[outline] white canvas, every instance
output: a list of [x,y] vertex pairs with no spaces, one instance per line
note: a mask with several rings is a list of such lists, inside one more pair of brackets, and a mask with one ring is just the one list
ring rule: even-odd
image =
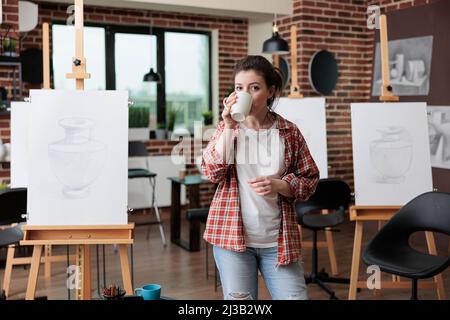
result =
[[25,102],[11,102],[11,160],[10,164],[11,176],[11,188],[28,187],[28,172],[27,168],[28,164],[28,134],[29,118],[31,107],[31,103]]
[[427,122],[426,103],[353,103],[351,107],[352,133],[354,172],[355,188],[355,205],[404,205],[418,195],[432,190],[432,181]]
[[128,93],[124,91],[80,91],[58,90],[31,90],[30,97],[32,104],[28,134],[29,150],[28,203],[29,225],[114,225],[127,223],[128,114]]
[[300,99],[280,98],[279,103],[275,105],[274,111],[293,123],[297,125],[306,140],[309,150],[319,169],[320,173],[320,178],[328,178],[328,172],[327,150],[326,129],[326,121],[325,98],[304,98]]
[[431,163],[432,167],[450,169],[450,106],[428,106],[428,113],[427,111],[428,118],[429,138]]

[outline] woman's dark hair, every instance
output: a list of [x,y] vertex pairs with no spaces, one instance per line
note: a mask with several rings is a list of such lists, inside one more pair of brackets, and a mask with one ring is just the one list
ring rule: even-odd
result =
[[264,78],[268,88],[274,86],[275,90],[274,94],[271,98],[267,100],[267,105],[271,112],[272,111],[272,107],[276,97],[281,95],[282,87],[282,79],[281,72],[270,63],[267,59],[262,56],[254,55],[250,55],[245,58],[237,62],[233,74],[233,79],[240,71],[246,71],[253,70]]

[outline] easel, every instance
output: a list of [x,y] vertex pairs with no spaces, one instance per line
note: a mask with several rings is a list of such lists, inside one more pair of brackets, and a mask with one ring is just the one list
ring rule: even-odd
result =
[[[298,81],[297,53],[297,28],[295,24],[290,27],[291,37],[290,35],[291,57],[291,82],[290,93],[287,98],[294,99],[300,99],[304,97],[300,92],[300,89]],[[337,263],[332,232],[329,230],[325,230],[326,241],[318,241],[317,244],[318,248],[327,248],[331,267],[331,272],[333,276],[339,274]],[[312,241],[302,241],[302,248],[312,248],[313,244]],[[302,229],[299,224],[298,228],[301,235],[303,234]],[[322,214],[326,214],[329,212],[327,210],[323,210]]]
[[295,25],[292,25],[290,29],[291,33],[291,62],[292,68],[291,73],[292,77],[291,84],[290,93],[287,98],[303,98],[303,95],[301,94],[300,93],[298,81],[297,58],[297,29]]
[[[389,220],[402,206],[357,206],[355,205],[350,207],[350,220],[355,222],[355,231],[351,269],[349,293],[348,300],[355,300],[356,296],[357,288],[367,288],[366,281],[358,281],[360,259],[361,259],[362,236],[363,230],[363,223],[367,221],[378,221],[380,227],[382,223]],[[393,95],[389,77],[387,24],[385,15],[380,15],[380,39],[381,53],[382,75],[382,94],[378,100],[385,102],[399,101],[399,97]],[[442,275],[434,276],[434,282],[419,282],[418,288],[437,288],[438,299],[442,300],[446,298],[444,289]],[[402,282],[398,276],[392,276],[392,282],[381,282],[381,288],[411,288],[411,283],[406,281]],[[425,232],[429,253],[435,255],[437,252],[433,234],[432,232]]]
[[392,102],[399,101],[399,97],[394,95],[393,94],[393,90],[390,84],[389,60],[388,47],[387,23],[386,15],[380,15],[380,40],[381,56],[382,78],[381,95],[378,100],[385,102],[387,101]]
[[[91,299],[90,245],[99,244],[118,244],[119,248],[122,274],[122,278],[125,291],[131,295],[133,291],[130,274],[127,245],[133,243],[133,238],[134,224],[130,223],[126,225],[64,226],[23,226],[24,238],[20,243],[22,245],[32,245],[34,246],[26,295],[26,300],[33,300],[35,294],[43,246],[60,245],[76,245],[76,261],[81,271],[79,275],[80,285],[77,290],[76,298],[80,300]],[[72,73],[65,76],[68,78],[76,80],[76,90],[84,90],[84,79],[90,79],[90,74],[86,73],[86,59],[84,58],[83,37],[83,0],[75,0],[75,8],[76,56],[73,60]],[[44,86],[50,87],[49,74],[44,75]],[[48,51],[43,54],[48,55]]]
[[[3,288],[6,296],[8,297],[12,275],[12,270],[15,265],[24,265],[31,264],[31,257],[15,257],[15,246],[8,246],[7,255],[4,275]],[[43,41],[42,45],[43,49],[43,89],[51,89],[50,84],[50,73],[49,40],[49,23],[43,23]],[[46,285],[49,286],[51,279],[51,264],[54,262],[60,262],[67,261],[67,259],[74,259],[76,255],[70,255],[69,257],[63,256],[52,256],[52,250],[51,245],[46,245],[44,251],[44,255],[41,259],[41,263],[44,263],[44,276]]]

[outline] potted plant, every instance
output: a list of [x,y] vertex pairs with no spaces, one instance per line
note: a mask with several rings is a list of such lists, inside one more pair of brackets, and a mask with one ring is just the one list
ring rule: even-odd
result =
[[204,122],[204,124],[205,126],[212,125],[213,121],[213,115],[211,111],[206,111],[202,113],[203,118]]
[[0,191],[3,190],[9,189],[10,187],[9,185],[3,182],[1,183],[0,184]]
[[166,139],[166,131],[165,124],[163,123],[157,123],[157,126],[155,134],[156,135],[156,139],[162,140]]
[[149,107],[140,107],[134,106],[129,108],[129,140],[148,140],[150,136],[149,121]]
[[172,133],[174,129],[176,118],[177,118],[178,110],[173,109],[168,112],[168,123],[167,121],[168,138],[170,139],[172,135]]
[[3,51],[3,55],[8,56],[16,56],[16,44],[15,40],[11,39],[8,37],[7,37],[3,39],[2,45]]

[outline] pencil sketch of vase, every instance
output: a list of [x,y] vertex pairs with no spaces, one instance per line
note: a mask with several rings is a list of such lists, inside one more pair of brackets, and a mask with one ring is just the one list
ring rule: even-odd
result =
[[407,130],[400,126],[388,126],[377,128],[377,130],[381,136],[377,139],[370,142],[370,156],[372,164],[380,175],[376,182],[380,183],[395,184],[403,183],[405,181],[405,177],[411,166],[413,157],[413,153],[412,140],[411,136]]
[[80,118],[75,117],[62,119],[58,122],[65,132],[65,137],[61,140],[49,144],[48,151],[50,166],[57,178],[63,186],[62,192],[65,197],[73,199],[86,198],[89,194],[89,186],[99,177],[106,162],[107,148],[105,144],[91,138],[91,132],[96,123],[92,120],[87,118]]

